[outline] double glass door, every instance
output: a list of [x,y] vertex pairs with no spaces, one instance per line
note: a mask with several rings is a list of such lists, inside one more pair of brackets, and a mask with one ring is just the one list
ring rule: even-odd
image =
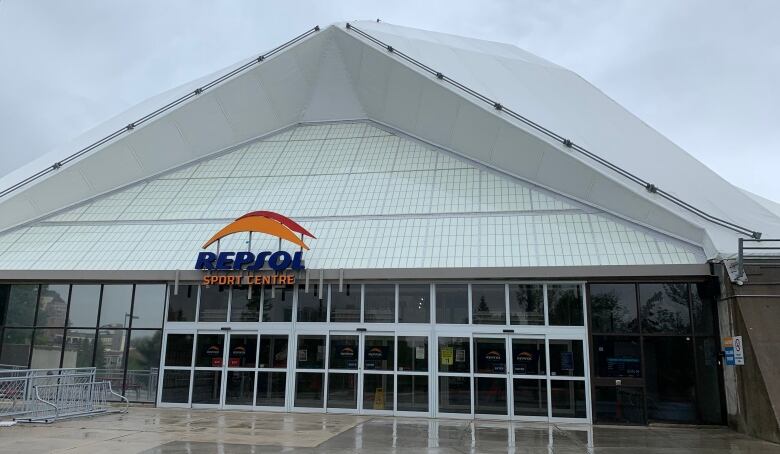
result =
[[548,417],[547,353],[545,337],[529,335],[516,336],[512,335],[483,335],[475,334],[473,340],[474,396],[474,409],[476,415],[488,415],[492,417]]
[[390,332],[352,332],[332,331],[329,336],[326,408],[328,412],[369,413],[390,414],[394,411],[395,393],[395,382],[394,375],[396,355],[394,334]]
[[236,407],[250,407],[254,405],[254,397],[258,347],[258,336],[256,332],[198,331],[195,352],[195,366],[192,389],[192,407],[213,407],[217,408]]

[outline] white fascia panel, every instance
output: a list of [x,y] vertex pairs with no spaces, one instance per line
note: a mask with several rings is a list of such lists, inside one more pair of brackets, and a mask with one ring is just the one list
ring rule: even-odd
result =
[[5,200],[0,204],[0,232],[7,227],[19,224],[38,216],[41,214],[25,193]]
[[406,131],[416,130],[423,83],[428,83],[412,70],[403,65],[392,65],[389,72],[387,91],[390,95],[386,100],[382,117],[385,122],[390,123],[389,119],[393,119],[393,123],[399,130]]
[[291,124],[299,121],[311,91],[311,85],[300,65],[305,63],[316,66],[318,60],[307,62],[296,56],[296,52],[306,53],[305,47],[310,45],[309,41],[322,39],[320,35],[306,41],[291,49],[276,55],[260,66],[262,70],[257,72],[268,99],[282,124]]
[[329,28],[324,36],[325,42],[317,67],[318,70],[313,85],[312,92],[305,110],[303,121],[311,122],[315,121],[364,118],[365,113],[359,100],[350,76],[347,72],[342,54],[336,43],[335,31]]
[[513,174],[532,181],[536,177],[544,155],[544,150],[553,146],[534,136],[513,125],[503,122],[497,133],[496,142],[493,149],[492,162],[498,169],[510,169]]
[[184,105],[169,115],[170,119],[174,120],[191,152],[195,156],[203,156],[225,148],[238,142],[236,136],[229,124],[223,110],[214,93],[206,92],[194,100]]
[[39,215],[47,214],[60,209],[77,201],[85,200],[94,193],[94,189],[90,186],[81,173],[78,167],[71,167],[62,169],[46,179],[46,184],[42,184],[34,185],[27,189],[25,194],[37,209]]
[[114,189],[118,181],[125,182],[135,181],[144,177],[144,170],[135,156],[132,149],[122,140],[106,147],[81,163],[80,170],[89,183],[96,192],[101,193]]
[[380,115],[383,111],[387,97],[388,89],[388,73],[392,65],[392,62],[380,55],[378,51],[371,49],[366,49],[362,56],[359,75],[357,77],[358,83],[356,87],[357,91],[365,110],[375,112]]
[[166,117],[137,129],[126,140],[141,164],[146,175],[153,175],[171,168],[191,161],[195,158],[183,137],[176,123],[167,116]]
[[589,195],[596,179],[601,177],[596,171],[578,160],[564,154],[560,150],[548,149],[544,153],[540,166],[534,181],[564,194],[569,194],[581,199],[589,200]]
[[264,88],[256,71],[251,71],[221,85],[215,93],[232,129],[239,141],[247,140],[280,128],[287,125],[282,123],[271,105]]
[[460,108],[466,101],[449,90],[436,84],[433,80],[429,80],[423,87],[418,112],[418,119],[415,133],[438,145],[448,148],[451,144],[454,124]]
[[452,135],[452,148],[471,150],[472,157],[482,162],[491,162],[493,150],[502,121],[494,116],[486,114],[486,109],[471,103],[463,103],[459,109]]

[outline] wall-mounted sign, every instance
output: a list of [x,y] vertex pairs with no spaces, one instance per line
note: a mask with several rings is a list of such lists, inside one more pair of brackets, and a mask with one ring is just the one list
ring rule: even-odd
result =
[[452,347],[445,347],[441,349],[440,357],[440,361],[442,365],[453,365],[453,359],[454,359],[453,355],[454,351]]
[[[254,253],[249,250],[243,251],[220,251],[218,246],[216,252],[203,251],[198,254],[194,269],[212,272],[227,272],[219,275],[210,274],[203,277],[203,285],[294,285],[294,274],[277,274],[287,270],[297,271],[305,268],[302,257],[303,251],[310,249],[303,241],[304,237],[316,238],[307,230],[294,221],[280,214],[268,211],[254,211],[241,216],[214,234],[201,248],[205,249],[229,235],[247,231],[250,235],[249,245],[251,248],[251,234],[256,232],[278,237],[280,241],[285,240],[299,246],[301,250],[291,253],[283,250]],[[277,273],[268,275],[254,274],[250,272],[268,270]],[[230,272],[239,272],[231,275]]]
[[736,336],[732,337],[725,337],[723,341],[725,361],[725,365],[744,365],[744,346],[742,336]]

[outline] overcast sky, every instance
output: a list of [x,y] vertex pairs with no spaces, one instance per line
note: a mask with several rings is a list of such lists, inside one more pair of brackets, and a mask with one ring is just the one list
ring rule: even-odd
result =
[[323,26],[336,21],[375,18],[402,25],[510,43],[575,71],[734,184],[779,202],[780,198],[780,1],[680,0],[627,1],[385,1],[148,1],[0,0],[0,176],[10,171],[151,96],[271,48],[317,24]]

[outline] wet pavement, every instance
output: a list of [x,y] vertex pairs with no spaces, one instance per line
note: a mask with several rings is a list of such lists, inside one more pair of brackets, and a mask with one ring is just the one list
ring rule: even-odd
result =
[[556,453],[703,454],[780,454],[780,446],[735,433],[725,428],[651,427],[621,427],[532,423],[338,415],[243,412],[141,408],[131,408],[129,413],[63,421],[48,425],[19,425],[0,429],[0,453],[109,453],[180,454],[221,453],[228,454],[261,453],[397,453],[418,452],[441,453]]

